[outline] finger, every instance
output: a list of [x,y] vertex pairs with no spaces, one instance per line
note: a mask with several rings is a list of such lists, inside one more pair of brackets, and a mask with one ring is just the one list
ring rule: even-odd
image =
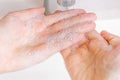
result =
[[[84,32],[93,30],[94,25],[92,24],[94,23],[89,24],[89,25],[86,23],[85,22],[83,26],[83,23],[81,26],[80,24],[76,26],[75,25],[68,30],[69,29],[66,29],[56,33],[48,38],[48,39],[43,42],[45,46],[44,45],[44,50],[40,48],[42,47],[37,47],[37,50],[40,50],[37,52],[43,53],[49,57],[50,56],[64,49],[69,47],[78,42],[82,40],[84,35],[80,32]],[[86,31],[83,31],[85,30],[86,28]],[[79,30],[82,29],[83,29],[83,30]],[[50,52],[49,54],[47,53]]]
[[96,25],[93,21],[89,21],[91,22],[86,22],[74,25],[73,26],[75,27],[66,28],[66,29],[68,32],[71,31],[78,33],[86,33],[95,29]]
[[11,14],[20,18],[24,20],[29,20],[27,19],[33,18],[37,16],[39,17],[39,16],[44,14],[45,10],[44,8],[32,8],[30,9],[26,9],[21,11],[17,11],[12,13]]
[[[94,22],[83,22],[85,23],[80,24],[82,23],[74,25],[72,27],[61,30],[61,31],[50,34],[48,33],[45,31],[47,33],[42,34],[44,35],[40,35],[41,36],[45,36],[41,39],[42,38],[39,39],[39,34],[38,33],[38,37],[37,41],[34,42],[37,42],[42,43],[43,42],[49,38],[51,38],[51,41],[53,37],[57,38],[61,35],[64,34],[63,37],[68,35],[64,35],[67,34],[67,33],[70,34],[74,33],[75,34],[79,33],[84,34],[87,32],[94,30],[95,26],[96,26]],[[52,32],[52,29],[51,30]],[[56,37],[56,35],[57,35],[57,36]],[[42,42],[39,42],[40,41]]]
[[106,31],[102,31],[101,34],[103,38],[107,41],[108,41],[109,44],[113,46],[116,46],[120,44],[120,37],[117,36]]
[[66,19],[77,15],[81,13],[85,13],[85,11],[80,9],[81,10],[70,10],[59,13],[54,14],[47,16],[43,19],[43,22],[47,24],[44,25],[49,26],[55,23],[64,19]]
[[86,37],[87,35],[88,40],[90,40],[90,46],[99,46],[100,49],[102,49],[108,46],[108,42],[107,44],[106,40],[104,40],[104,38],[96,31],[94,30],[92,31],[88,33],[87,33]]
[[95,31],[88,32],[87,34],[87,38],[90,40],[94,40],[105,41],[102,37],[98,32],[94,30]]
[[[84,13],[85,11],[84,10],[69,10],[69,11],[65,11],[60,13],[52,14],[52,15],[42,18],[42,20],[40,20],[39,19],[38,20],[34,22],[34,25],[32,25],[36,27],[36,32],[40,32],[42,31],[45,30],[47,36],[47,34],[54,33],[55,31],[53,30],[58,27],[62,25],[58,24],[60,20],[64,20],[65,21],[64,19],[71,18],[72,16],[75,16],[81,13]],[[58,25],[56,25],[56,27],[53,27],[53,28],[52,27],[48,27],[48,26],[53,26],[53,24],[58,24]],[[74,11],[74,13],[72,11]],[[42,28],[40,26],[42,26]],[[64,25],[63,27],[65,27]],[[48,27],[47,29],[46,27]],[[61,22],[62,23],[62,22]],[[72,25],[71,25],[72,26]],[[46,28],[46,29],[45,28]],[[58,29],[57,29],[58,30]]]
[[[63,20],[55,24],[51,27],[50,27],[47,29],[45,30],[49,30],[45,32],[52,32],[52,33],[57,32],[61,30],[65,29],[72,26],[76,24],[78,24],[88,21],[88,22],[91,21],[95,21],[96,19],[96,15],[93,13],[83,13],[85,14],[80,14],[78,15],[65,20]],[[53,31],[51,31],[51,30],[52,30]]]
[[93,22],[89,22],[88,24],[87,22],[85,23],[76,25],[68,29],[66,29],[53,35],[54,36],[50,36],[52,37],[47,40],[48,46],[55,47],[53,49],[57,48],[56,49],[56,51],[60,51],[72,45],[82,39],[83,39],[84,35],[82,34],[88,31],[90,31],[94,29],[95,25]]

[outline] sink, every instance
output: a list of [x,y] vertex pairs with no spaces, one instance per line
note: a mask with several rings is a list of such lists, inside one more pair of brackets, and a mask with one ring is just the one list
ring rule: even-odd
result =
[[43,0],[0,0],[0,18],[4,16],[10,12],[18,10],[27,9],[28,8],[41,7],[43,6]]

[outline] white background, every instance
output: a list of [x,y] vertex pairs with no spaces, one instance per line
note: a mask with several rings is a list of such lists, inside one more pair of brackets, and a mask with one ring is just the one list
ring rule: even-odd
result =
[[[70,80],[69,76],[65,68],[63,60],[60,54],[58,52],[57,54],[51,57],[47,60],[42,63],[39,64],[28,69],[12,73],[6,74],[1,74],[0,76],[0,80]],[[89,8],[85,7],[85,9],[90,9],[90,11],[96,11],[96,12],[98,15],[98,17],[102,17],[101,16],[106,19],[102,19],[101,21],[101,18],[96,21],[97,26],[97,30],[100,32],[101,30],[105,30],[110,31],[110,32],[115,34],[120,35],[120,20],[118,16],[120,16],[120,14],[118,15],[118,14],[120,10],[120,5],[117,5],[120,1],[118,0],[112,0],[114,2],[110,2],[107,0],[108,2],[105,3],[110,3],[108,4],[104,4],[109,6],[113,9],[103,8],[106,7],[98,4],[97,4],[93,6],[92,7],[87,3],[83,5],[87,6],[92,8]],[[38,0],[7,0],[0,0],[0,17],[1,17],[7,14],[8,12],[18,10],[29,8],[35,7],[39,7],[41,6],[40,2],[42,1]],[[77,3],[73,8],[80,7],[79,4],[81,3]],[[114,13],[112,13],[113,17],[110,16],[112,15],[108,13],[111,12],[112,12]],[[96,8],[98,6],[102,9],[96,9]],[[105,2],[105,0],[100,0],[103,4],[103,1]],[[89,0],[88,0],[89,2],[91,1]],[[82,7],[83,9],[84,7],[84,6]],[[99,10],[97,11],[95,10]],[[93,1],[94,3],[94,0]],[[117,1],[119,2],[116,2]],[[116,7],[115,5],[116,4]]]

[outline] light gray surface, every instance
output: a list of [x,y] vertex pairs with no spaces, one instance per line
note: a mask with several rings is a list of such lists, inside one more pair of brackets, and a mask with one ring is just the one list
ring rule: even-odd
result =
[[2,17],[10,12],[14,11],[19,10],[30,8],[41,7],[43,6],[43,0],[0,0],[0,19]]

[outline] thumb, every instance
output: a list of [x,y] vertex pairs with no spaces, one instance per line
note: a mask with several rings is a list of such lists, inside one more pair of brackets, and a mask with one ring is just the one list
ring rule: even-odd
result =
[[115,47],[116,46],[120,44],[120,37],[117,36],[106,31],[102,31],[101,34],[104,39],[111,45]]

